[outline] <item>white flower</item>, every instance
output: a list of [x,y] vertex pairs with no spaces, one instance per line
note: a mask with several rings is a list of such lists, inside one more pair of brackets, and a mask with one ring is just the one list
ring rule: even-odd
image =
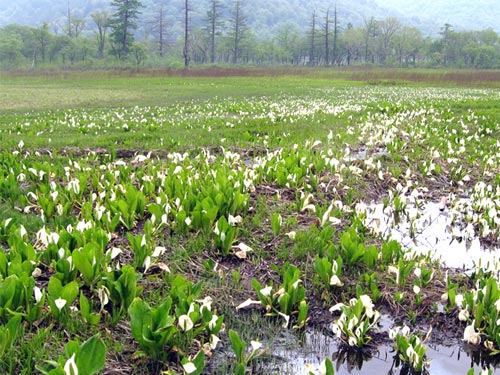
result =
[[335,286],[342,286],[343,284],[337,275],[333,275],[330,280],[330,285]]
[[118,255],[122,253],[122,251],[121,249],[117,247],[114,247],[110,249],[106,252],[106,255],[110,255],[110,258],[113,259],[117,257]]
[[414,285],[413,288],[414,293],[418,295],[421,291],[421,289],[418,285]]
[[362,303],[365,308],[373,308],[374,304],[372,302],[371,298],[367,295],[362,295],[358,298],[360,299]]
[[97,290],[98,296],[100,300],[101,305],[101,309],[103,309],[106,304],[108,304],[109,300],[109,297],[110,293],[107,287],[103,285]]
[[341,338],[342,334],[342,331],[339,324],[335,323],[333,323],[332,326],[332,332],[339,338]]
[[455,297],[455,301],[454,301],[456,306],[461,307],[463,303],[464,297],[462,294],[457,294]]
[[301,212],[306,211],[304,210],[309,210],[313,212],[317,211],[314,205],[315,204],[310,203],[310,202],[313,197],[313,195],[312,194],[308,194],[308,195],[304,200],[302,205]]
[[389,338],[393,340],[396,338],[399,333],[400,329],[400,327],[396,327],[394,328],[389,330]]
[[75,359],[76,353],[73,353],[73,354],[66,362],[64,366],[64,370],[66,375],[78,375],[78,369],[76,365]]
[[36,303],[39,303],[43,295],[40,289],[40,288],[35,286],[33,290]]
[[406,351],[406,353],[408,357],[411,364],[417,364],[419,361],[419,356],[412,346],[409,346]]
[[298,285],[303,281],[300,279],[296,280],[292,285],[292,287],[295,289],[297,289]]
[[152,257],[156,258],[162,255],[166,250],[166,248],[162,246],[156,246],[152,255]]
[[20,234],[21,238],[24,238],[27,234],[27,232],[24,226],[22,225],[20,225]]
[[67,300],[60,298],[59,298],[54,301],[54,302],[59,311],[66,305],[67,301]]
[[37,278],[41,276],[42,274],[42,272],[40,268],[36,267],[33,271],[32,273],[32,277]]
[[399,284],[399,268],[398,268],[394,266],[388,266],[388,272],[396,275],[396,284]]
[[421,269],[418,267],[417,266],[414,270],[414,275],[418,278],[422,277],[421,276]]
[[233,246],[233,249],[240,249],[240,250],[235,252],[235,255],[240,259],[245,259],[247,255],[247,253],[253,251],[253,249],[247,245],[243,243],[239,243],[238,245]]
[[208,325],[208,328],[211,330],[213,330],[215,327],[217,323],[218,317],[218,316],[214,314],[211,319],[211,320]]
[[205,308],[209,311],[211,311],[211,306],[213,302],[213,301],[212,297],[208,296],[207,296],[202,300],[196,300],[196,302],[201,303],[200,311],[201,311]]
[[229,214],[228,219],[228,224],[232,226],[234,226],[239,223],[241,223],[243,219],[242,218],[240,215],[237,215],[235,218],[233,215]]
[[341,310],[341,307],[343,307],[346,305],[342,303],[337,303],[337,304],[333,306],[328,310],[331,312],[333,312]]
[[197,369],[193,362],[188,362],[182,365],[184,370],[187,374],[190,374],[196,371]]
[[179,328],[180,328],[184,331],[188,331],[192,329],[194,325],[192,320],[191,319],[188,315],[184,314],[179,317],[178,324]]
[[220,339],[219,337],[213,334],[212,333],[210,340],[210,346],[212,350],[215,350]]
[[268,286],[260,290],[260,293],[266,297],[269,297],[271,293],[272,289],[272,286]]
[[294,240],[296,236],[296,232],[295,231],[291,231],[284,234],[286,235],[292,240]]
[[349,320],[348,325],[348,330],[352,331],[358,324],[359,323],[359,319],[355,316],[354,316]]
[[177,165],[173,172],[174,176],[175,175],[181,172],[182,171],[182,167],[178,165]]
[[348,345],[352,347],[356,346],[357,342],[355,338],[356,337],[349,337],[348,341]]
[[441,302],[445,303],[448,302],[448,293],[446,292],[442,294],[441,297]]
[[405,325],[401,330],[402,335],[405,337],[409,337],[410,332],[410,328],[409,327]]
[[473,322],[465,328],[463,340],[473,345],[477,345],[481,343],[481,340],[480,333],[475,331],[474,324],[475,326],[475,320],[473,320]]
[[466,309],[461,309],[459,313],[458,317],[460,321],[467,321],[469,317],[469,311]]
[[374,310],[373,309],[374,305],[372,302],[371,298],[367,295],[361,295],[359,298],[364,306],[366,311],[366,316],[367,314],[368,318],[372,318],[374,314]]
[[6,229],[9,224],[12,220],[12,218],[9,218],[5,220],[4,225],[4,229]]
[[[488,340],[484,342],[484,345],[488,350],[493,351],[495,350],[494,343],[492,341]],[[485,374],[488,375],[488,373]],[[480,374],[482,374],[481,372]]]
[[261,304],[261,302],[256,300],[248,299],[236,307],[236,310],[238,310],[249,306],[253,304]]
[[260,349],[261,348],[263,344],[260,342],[252,340],[251,342],[252,350],[252,351],[256,351]]

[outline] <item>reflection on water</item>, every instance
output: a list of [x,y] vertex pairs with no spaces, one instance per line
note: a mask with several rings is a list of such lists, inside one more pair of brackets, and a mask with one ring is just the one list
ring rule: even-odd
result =
[[426,254],[430,253],[433,259],[441,260],[447,267],[471,269],[479,264],[485,266],[489,263],[498,261],[498,249],[487,249],[483,248],[478,237],[470,238],[466,229],[454,225],[446,210],[441,210],[441,205],[436,203],[427,203],[422,208],[410,207],[408,212],[418,212],[413,222],[403,219],[396,223],[392,215],[384,214],[384,205],[380,204],[371,204],[366,206],[366,225],[383,235],[382,236],[396,240],[405,248],[417,254]]
[[[414,216],[412,222],[403,219],[396,223],[393,215],[386,215],[383,204],[372,204],[365,207],[367,225],[384,236],[398,241],[409,251],[417,253],[430,253],[434,259],[439,259],[448,267],[471,269],[480,264],[484,267],[489,262],[498,262],[497,249],[484,249],[477,237],[469,238],[466,228],[455,227],[443,206],[435,203],[427,203],[418,208],[410,207],[413,211],[418,210],[418,214]],[[393,349],[390,345],[381,345],[369,353],[350,353],[342,350],[341,344],[326,326],[325,330],[308,329],[300,338],[289,331],[284,331],[280,337],[268,344],[269,358],[259,364],[259,374],[299,375],[309,375],[306,363],[317,369],[323,359],[330,358],[334,363],[335,375],[409,375],[408,369],[400,367]],[[467,375],[472,367],[475,375],[481,374],[482,369],[491,369],[493,375],[500,375],[500,356],[493,357],[481,352],[474,351],[462,342],[458,341],[451,346],[428,344],[427,355],[430,364],[427,375]],[[386,332],[395,324],[390,317],[384,316],[379,330]]]
[[[393,348],[383,344],[370,353],[350,353],[342,350],[338,340],[318,330],[308,330],[301,341],[288,331],[278,341],[278,345],[270,350],[270,354],[275,361],[273,365],[262,373],[268,373],[284,375],[308,375],[306,364],[312,364],[315,369],[325,357],[333,360],[336,375],[350,374],[355,375],[402,375],[409,374],[408,370],[397,366],[397,362]],[[482,355],[477,352],[468,351],[467,347],[458,342],[455,346],[429,345],[427,351],[427,357],[431,362],[427,374],[432,375],[466,375],[473,366],[476,375],[480,373],[481,369],[489,367],[493,369],[493,374],[500,375],[500,369],[494,368],[499,365],[500,360],[486,354]]]

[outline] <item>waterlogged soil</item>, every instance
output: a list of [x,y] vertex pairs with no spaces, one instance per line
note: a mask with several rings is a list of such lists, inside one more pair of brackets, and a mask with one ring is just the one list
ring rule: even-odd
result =
[[[384,374],[409,374],[408,369],[401,367],[389,336],[389,329],[407,322],[407,311],[396,312],[389,304],[376,332],[373,333],[373,341],[367,350],[359,351],[348,351],[345,346],[331,331],[331,323],[335,318],[315,296],[309,296],[310,314],[309,328],[304,332],[282,331],[279,336],[263,343],[266,348],[266,355],[254,364],[253,373],[259,374],[308,375],[310,369],[317,369],[324,358],[329,358],[333,361],[337,374],[356,374],[361,375]],[[422,208],[420,220],[426,224],[416,233],[410,234],[410,223],[404,220],[393,226],[388,226],[381,229],[385,237],[389,236],[399,242],[409,251],[416,253],[429,253],[432,259],[441,262],[443,272],[458,275],[472,271],[479,265],[485,265],[498,259],[498,247],[489,247],[478,238],[457,238],[447,208],[436,202],[429,202]],[[473,367],[475,374],[486,368],[491,370],[493,374],[500,374],[500,358],[490,356],[477,348],[468,345],[462,340],[465,323],[459,321],[457,312],[446,312],[436,292],[416,310],[418,314],[412,328],[423,335],[432,327],[432,334],[427,344],[428,348],[426,354],[429,365],[423,373],[430,375],[465,374]],[[271,278],[270,265],[263,261],[255,268],[249,261],[246,266],[241,267],[243,283],[249,286],[251,278],[258,274],[264,278]],[[217,364],[231,361],[233,356],[231,350],[222,350],[213,358],[210,373],[216,373]],[[259,188],[257,194],[275,195],[277,187],[263,186]],[[281,198],[285,200],[293,200],[293,193],[281,188]],[[380,212],[381,204],[373,204],[369,206],[372,212]],[[303,226],[313,224],[304,219]],[[270,248],[277,244],[268,243]]]
[[[266,354],[253,365],[253,374],[308,375],[310,370],[318,370],[321,361],[325,358],[331,359],[337,375],[385,375],[408,374],[407,370],[400,365],[395,352],[386,334],[382,334],[393,325],[394,321],[386,315],[382,318],[381,331],[374,333],[373,337],[378,343],[362,351],[348,351],[331,332],[328,326],[309,328],[304,332],[296,334],[289,330],[285,330],[273,340],[271,345],[266,349]],[[485,368],[492,368],[492,374],[500,374],[500,369],[495,368],[500,358],[492,358],[463,343],[460,338],[450,338],[446,332],[433,331],[433,337],[428,344],[426,355],[430,364],[424,374],[432,375],[465,374],[473,367],[475,375]],[[222,363],[226,363],[234,359],[234,353],[228,348],[221,351],[213,358],[208,370],[212,373],[219,373],[216,368]]]
[[[337,340],[321,331],[315,330],[308,330],[302,340],[292,336],[285,337],[272,349],[270,358],[277,362],[269,367],[263,366],[262,373],[308,375],[307,364],[316,370],[319,366],[321,358],[331,358],[337,374],[374,375],[372,374],[389,375],[405,372],[397,364],[396,354],[390,344],[379,345],[368,352],[349,352],[340,347]],[[430,361],[428,373],[433,375],[464,374],[473,366],[476,370],[476,374],[482,367],[468,347],[463,346],[459,341],[453,345],[429,344],[427,352],[427,356]]]
[[[265,355],[254,364],[252,374],[308,375],[307,364],[316,370],[323,358],[331,358],[338,374],[383,375],[408,374],[407,370],[398,366],[395,353],[388,335],[390,329],[407,322],[408,310],[415,307],[405,306],[400,312],[390,303],[393,290],[381,290],[381,310],[385,311],[378,331],[374,332],[371,347],[361,352],[349,352],[330,330],[335,317],[327,310],[334,302],[326,307],[320,296],[313,293],[307,297],[310,306],[308,327],[303,332],[282,328],[276,336],[261,339],[265,349]],[[460,323],[456,314],[446,313],[440,303],[441,289],[434,288],[416,311],[416,319],[412,329],[425,334],[432,325],[433,329],[426,356],[430,362],[427,373],[431,375],[466,374],[472,366],[477,374],[485,366],[493,370],[493,374],[500,374],[496,366],[500,359],[489,357],[464,344],[462,338],[465,323]],[[446,209],[441,211],[438,202],[431,202],[424,207],[422,220],[427,219],[428,223],[416,236],[409,235],[409,223],[404,221],[395,226],[388,226],[380,230],[414,252],[430,252],[433,258],[442,262],[444,271],[458,274],[471,269],[480,261],[493,260],[498,248],[487,248],[478,238],[458,239],[454,237]],[[271,266],[275,264],[279,267],[287,260],[275,258],[271,255],[257,259],[250,254],[249,259],[238,259],[234,257],[219,257],[215,254],[203,254],[200,259],[189,259],[198,270],[192,274],[192,279],[203,279],[199,270],[204,267],[201,263],[215,259],[216,273],[229,279],[233,270],[238,270],[240,276],[239,285],[230,292],[220,290],[226,305],[231,310],[248,298],[256,298],[250,283],[253,277],[263,281],[278,280]],[[255,212],[259,199],[264,199],[267,207],[296,203],[296,190],[272,185],[259,185],[252,194],[250,216]],[[270,236],[261,227],[251,228],[254,239],[266,254],[276,254],[280,247],[292,245],[286,236]],[[234,362],[234,355],[226,337],[222,337],[226,343],[210,360],[204,373],[217,374],[230,363]],[[362,195],[368,200],[380,198],[394,182],[367,179]],[[127,373],[133,369],[126,364],[128,356],[134,349],[128,348],[121,353],[120,358],[108,361],[103,374]],[[326,175],[319,177],[326,187],[323,192],[325,199],[343,199],[332,194],[329,188],[336,187],[335,176]],[[308,228],[317,223],[317,219],[306,213],[297,213],[296,218],[296,228]],[[260,148],[242,153],[242,163],[248,167],[252,166],[253,158],[261,153]],[[61,154],[85,155],[90,151],[107,156],[107,150],[68,149]],[[354,164],[359,163],[367,157],[365,148],[352,152],[348,161]],[[116,150],[116,158],[133,158],[140,152],[136,150]],[[111,242],[113,246],[126,245],[126,234],[123,230]],[[125,324],[120,326],[116,333],[130,338],[130,328]],[[368,205],[374,215],[380,211],[381,202]],[[131,262],[131,255],[125,252],[121,255],[123,264]],[[143,226],[139,223],[134,231],[141,232]],[[263,318],[264,312],[261,308],[254,307]],[[382,156],[386,151],[382,149],[376,152]],[[310,263],[315,262],[312,257],[305,260]],[[153,155],[162,159],[162,153]]]

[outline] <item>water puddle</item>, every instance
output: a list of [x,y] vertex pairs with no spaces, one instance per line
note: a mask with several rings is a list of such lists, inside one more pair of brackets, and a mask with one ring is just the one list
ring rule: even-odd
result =
[[[395,366],[395,353],[391,345],[382,345],[377,347],[375,351],[368,353],[347,352],[342,350],[339,340],[323,331],[309,329],[299,338],[290,331],[284,331],[280,337],[276,339],[268,350],[266,359],[254,364],[254,373],[263,374],[296,375],[309,375],[308,365],[318,375],[317,370],[324,358],[332,360],[336,375],[399,375],[408,374],[405,369]],[[427,350],[427,357],[430,362],[427,375],[442,375],[457,374],[466,375],[470,369],[474,367],[474,374],[479,374],[482,369],[486,367],[484,359],[477,352],[469,351],[462,343],[458,342],[453,346],[436,345],[430,344]],[[500,369],[491,366],[492,374],[500,375]],[[224,353],[218,359],[224,361]]]
[[[462,224],[455,225],[447,209],[437,203],[422,203],[419,207],[408,205],[406,211],[412,220],[403,215],[398,219],[394,212],[388,213],[382,204],[363,205],[355,209],[366,211],[366,225],[380,233],[383,237],[394,239],[411,252],[429,254],[449,267],[470,270],[476,267],[486,267],[489,262],[498,262],[500,248],[488,249],[483,247],[478,237],[470,236],[471,232]],[[354,353],[344,351],[340,342],[331,332],[329,326],[322,329],[307,329],[302,335],[286,330],[269,344],[266,359],[260,360],[252,373],[290,375],[309,375],[310,368],[316,375],[321,362],[326,358],[332,359],[336,375],[408,375],[408,370],[397,367],[395,362],[396,354],[391,345],[384,344],[377,346],[375,350],[369,353]],[[454,374],[467,375],[470,369],[474,368],[474,374],[480,374],[483,369],[490,368],[493,375],[500,375],[500,358],[490,356],[474,350],[458,340],[447,345],[432,343],[428,344],[427,355],[430,364],[427,375],[443,375]],[[395,322],[385,314],[381,320],[379,332],[388,332]],[[219,353],[218,361],[227,363],[231,354],[229,349],[227,353]]]
[[413,224],[405,218],[396,223],[393,216],[384,213],[384,207],[382,203],[366,205],[366,219],[365,223],[368,227],[377,231],[385,238],[390,238],[396,240],[406,249],[416,254],[430,254],[433,259],[439,260],[448,267],[470,269],[479,266],[486,267],[489,263],[498,262],[499,256],[499,248],[486,249],[482,246],[479,237],[470,237],[466,228],[460,228],[452,223],[452,219],[448,214],[447,209],[442,210],[442,205],[435,203],[427,203],[420,208],[414,207],[407,207],[409,211],[418,209],[418,215]]

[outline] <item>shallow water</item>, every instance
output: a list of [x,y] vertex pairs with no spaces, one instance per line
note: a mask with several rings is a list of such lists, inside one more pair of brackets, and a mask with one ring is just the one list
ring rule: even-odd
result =
[[372,204],[367,206],[367,221],[368,227],[375,228],[385,237],[389,237],[399,242],[405,248],[417,254],[430,254],[433,259],[440,260],[446,267],[470,269],[480,265],[484,267],[489,263],[498,261],[500,253],[499,248],[488,249],[482,246],[479,237],[467,238],[466,232],[453,225],[446,209],[441,212],[439,203],[427,203],[419,212],[419,216],[414,225],[415,230],[412,237],[411,230],[411,223],[407,220],[402,220],[397,224],[389,217],[383,213],[383,204]]
[[[418,216],[413,225],[413,236],[411,222],[405,218],[396,224],[393,216],[385,216],[383,204],[371,204],[366,206],[366,225],[378,231],[382,236],[396,240],[411,252],[431,254],[432,258],[440,261],[448,267],[471,270],[478,266],[486,267],[489,262],[498,262],[500,248],[486,249],[477,237],[467,239],[466,231],[452,224],[452,220],[446,209],[440,211],[441,206],[437,203],[425,203],[418,210]],[[259,363],[258,371],[253,373],[288,375],[309,375],[306,364],[310,364],[318,375],[317,369],[324,358],[332,359],[336,375],[404,375],[406,371],[396,367],[394,363],[395,353],[391,346],[381,344],[371,356],[351,355],[341,351],[340,341],[331,333],[328,327],[323,330],[309,329],[300,337],[296,336],[293,331],[285,330],[280,337],[268,344],[268,359]],[[474,367],[474,375],[479,374],[484,367],[491,369],[493,375],[500,375],[500,359],[492,363],[492,357],[481,357],[479,352],[471,350],[459,340],[451,346],[428,344],[427,357],[430,362],[427,375],[467,375],[470,369]],[[395,324],[390,317],[382,316],[380,332],[387,332]],[[223,362],[229,360],[222,352],[219,360]],[[463,240],[457,240],[460,236]]]
[[[278,345],[272,349],[271,354],[277,360],[263,372],[267,374],[294,375],[308,375],[306,364],[311,364],[315,370],[324,358],[331,358],[337,375],[347,374],[360,375],[396,375],[402,373],[400,368],[394,367],[394,359],[395,353],[391,347],[386,345],[379,346],[372,356],[348,356],[340,352],[339,341],[335,338],[316,330],[308,330],[303,341],[288,333],[283,336],[283,345]],[[468,353],[460,342],[453,346],[435,345],[428,345],[427,356],[431,362],[428,370],[430,375],[450,375],[461,374],[465,375],[473,366],[477,375],[482,368],[478,363],[478,359],[473,358],[473,354]],[[493,368],[493,374],[500,374],[500,370]]]
[[[448,267],[470,270],[478,266],[486,267],[489,262],[498,262],[499,248],[487,249],[482,246],[478,237],[468,238],[465,230],[453,225],[447,210],[437,203],[426,203],[419,208],[417,218],[412,226],[409,220],[404,219],[397,223],[383,212],[384,208],[382,204],[372,204],[367,206],[367,225],[377,229],[384,237],[396,240],[411,252],[428,254]],[[395,375],[407,373],[394,365],[394,352],[391,346],[381,345],[372,356],[349,356],[340,351],[340,343],[338,339],[321,331],[310,329],[301,340],[289,333],[274,343],[271,354],[277,361],[263,372],[273,374],[309,375],[305,364],[310,364],[316,369],[325,357],[333,360],[336,374],[371,375],[380,374]],[[481,363],[485,363],[478,352],[468,350],[460,340],[452,346],[436,345],[428,345],[427,357],[431,362],[428,370],[430,375],[466,374],[473,366],[475,374],[479,374],[482,369]],[[388,331],[394,323],[387,315],[382,321],[381,331]],[[493,374],[500,374],[500,370],[486,358]]]

